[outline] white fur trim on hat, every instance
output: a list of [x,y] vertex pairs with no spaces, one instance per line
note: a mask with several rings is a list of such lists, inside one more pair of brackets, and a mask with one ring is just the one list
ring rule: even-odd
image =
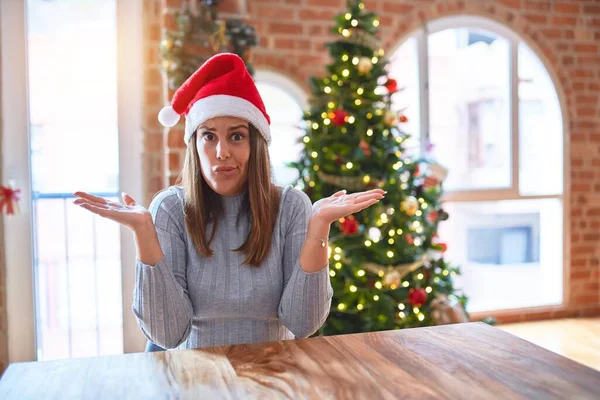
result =
[[269,124],[264,114],[252,103],[242,98],[229,95],[213,95],[196,101],[187,114],[185,124],[185,133],[184,140],[187,146],[190,139],[198,127],[204,122],[215,117],[226,116],[237,117],[245,120],[252,124],[262,135],[269,145],[271,142],[271,137]]

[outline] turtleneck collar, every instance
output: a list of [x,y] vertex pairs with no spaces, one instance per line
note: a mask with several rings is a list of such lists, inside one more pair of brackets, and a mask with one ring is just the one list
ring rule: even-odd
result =
[[247,195],[248,195],[247,190],[244,190],[242,193],[234,196],[220,196],[223,206],[225,216],[237,216]]

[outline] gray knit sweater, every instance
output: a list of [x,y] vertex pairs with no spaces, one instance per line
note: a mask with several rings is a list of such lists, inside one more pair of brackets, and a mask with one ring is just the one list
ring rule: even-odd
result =
[[183,211],[184,187],[172,186],[157,195],[148,209],[152,215],[164,257],[154,267],[137,260],[136,279],[132,309],[144,336],[163,348],[191,348],[292,339],[311,335],[323,324],[329,312],[333,292],[329,278],[329,266],[315,273],[307,273],[300,267],[299,258],[306,236],[312,205],[306,194],[289,186],[283,189],[279,213],[273,234],[271,251],[259,267],[243,265],[245,255],[232,250],[245,243],[249,230],[248,218],[237,218],[245,194],[222,198],[226,216],[217,224],[216,234],[211,245],[214,255],[208,258],[197,252],[187,232]]

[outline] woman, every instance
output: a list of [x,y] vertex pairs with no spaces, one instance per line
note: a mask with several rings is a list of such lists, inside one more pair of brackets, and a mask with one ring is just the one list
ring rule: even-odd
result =
[[219,54],[210,59],[184,83],[174,95],[171,106],[160,111],[159,120],[166,126],[174,126],[182,113],[186,116],[184,140],[187,146],[185,164],[178,184],[159,193],[152,201],[148,210],[124,193],[123,204],[112,202],[78,191],[74,203],[92,212],[130,227],[134,235],[137,251],[133,312],[143,333],[149,340],[147,350],[200,347],[282,340],[309,336],[318,330],[328,316],[333,292],[329,281],[327,241],[331,222],[377,203],[385,193],[380,189],[347,195],[344,190],[312,204],[306,194],[290,187],[280,188],[272,183],[268,148],[271,138],[269,117],[255,85],[242,60],[234,54]]

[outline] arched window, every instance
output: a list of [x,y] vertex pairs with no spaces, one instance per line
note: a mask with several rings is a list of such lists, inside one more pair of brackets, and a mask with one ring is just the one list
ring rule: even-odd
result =
[[307,97],[301,88],[288,78],[280,74],[263,70],[258,70],[255,76],[256,84],[271,119],[272,142],[269,149],[275,182],[282,186],[290,184],[298,178],[297,170],[286,167],[285,163],[298,160],[303,146],[297,140],[304,135],[304,131],[301,127],[303,111],[307,106]]
[[551,76],[534,51],[507,27],[483,18],[461,16],[433,21],[403,42],[391,56],[390,73],[405,90],[394,99],[395,107],[402,108],[412,122],[406,129],[414,136],[411,148],[417,157],[428,152],[450,170],[444,183],[446,208],[451,218],[440,226],[440,236],[448,245],[447,259],[463,268],[457,282],[470,298],[468,310],[474,312],[558,304],[563,303],[563,271],[565,242],[563,236],[564,141],[565,137],[560,102]]

